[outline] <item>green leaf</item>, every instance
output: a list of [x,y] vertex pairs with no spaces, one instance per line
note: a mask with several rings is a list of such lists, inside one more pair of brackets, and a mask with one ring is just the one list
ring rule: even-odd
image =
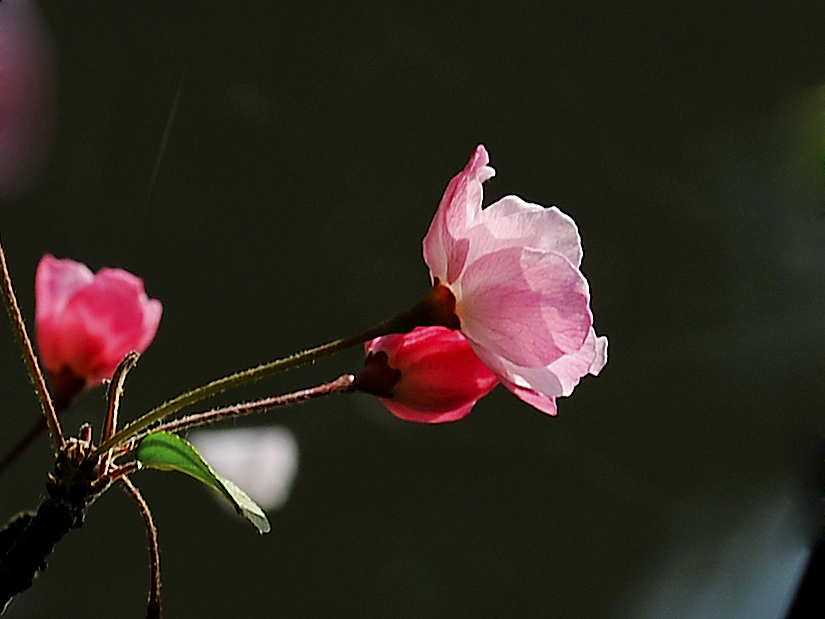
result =
[[139,444],[136,450],[136,457],[142,466],[164,471],[177,471],[195,478],[225,497],[235,508],[237,512],[245,518],[262,534],[270,532],[270,524],[263,509],[232,481],[217,475],[190,443],[177,435],[164,432],[157,432],[146,436]]

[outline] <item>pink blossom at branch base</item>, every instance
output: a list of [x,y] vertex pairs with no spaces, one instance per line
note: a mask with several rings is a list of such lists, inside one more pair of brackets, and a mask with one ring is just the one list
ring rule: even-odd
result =
[[83,263],[46,255],[40,261],[36,275],[36,337],[41,358],[53,387],[56,402],[63,408],[83,390],[110,379],[121,360],[132,351],[143,353],[155,336],[162,313],[162,303],[147,296],[140,278],[121,269],[105,268],[94,274]]
[[377,396],[387,409],[400,419],[429,423],[455,421],[467,415],[479,399],[490,392],[498,383],[496,376],[479,360],[461,333],[442,327],[418,327],[410,333],[389,335],[376,338],[365,344],[367,358],[364,368],[356,375],[355,384],[357,389]]
[[480,144],[464,169],[450,181],[423,243],[423,253],[434,285],[447,287],[454,297],[454,314],[472,349],[481,360],[515,395],[543,412],[556,414],[556,397],[569,395],[585,374],[597,375],[607,361],[607,338],[595,335],[591,310],[589,284],[579,269],[583,253],[576,223],[556,207],[545,208],[510,194],[484,209],[482,184],[494,175],[486,149]]

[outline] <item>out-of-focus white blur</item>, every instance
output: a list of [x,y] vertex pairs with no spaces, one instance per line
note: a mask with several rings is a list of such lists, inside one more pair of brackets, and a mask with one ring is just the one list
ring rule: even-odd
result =
[[298,467],[298,445],[294,436],[288,429],[281,427],[192,431],[188,438],[217,473],[233,481],[266,510],[281,507],[288,498]]
[[11,197],[25,190],[36,175],[42,163],[50,133],[52,110],[52,50],[51,41],[36,2],[31,0],[3,0],[0,4],[0,197]]

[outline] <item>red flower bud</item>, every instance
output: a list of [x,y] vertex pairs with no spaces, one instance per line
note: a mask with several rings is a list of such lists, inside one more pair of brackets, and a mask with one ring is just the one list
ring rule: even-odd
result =
[[363,369],[356,375],[355,386],[358,390],[376,395],[393,414],[402,419],[430,423],[455,421],[467,415],[479,399],[491,391],[498,383],[498,379],[478,358],[460,332],[437,326],[433,327],[420,327],[407,334],[393,334],[376,338],[365,344],[367,358]]

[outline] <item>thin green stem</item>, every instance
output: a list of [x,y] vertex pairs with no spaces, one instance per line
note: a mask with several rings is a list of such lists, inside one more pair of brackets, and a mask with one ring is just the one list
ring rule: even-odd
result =
[[[240,403],[182,417],[162,424],[154,428],[150,432],[175,432],[249,414],[260,413],[276,408],[296,404],[320,397],[337,393],[344,393],[354,391],[354,376],[350,374],[345,374],[332,381],[316,386],[281,395],[254,401]],[[136,444],[142,436],[135,439]]]
[[0,241],[0,273],[2,280],[2,292],[4,302],[12,323],[17,340],[22,352],[30,378],[34,386],[40,401],[41,408],[48,427],[54,452],[58,453],[65,444],[63,433],[55,408],[28,334],[13,288],[1,240]]
[[242,386],[336,353],[380,336],[392,333],[411,331],[417,324],[414,320],[413,312],[404,312],[392,318],[358,334],[321,345],[266,364],[261,365],[216,380],[185,393],[157,407],[133,422],[102,443],[97,452],[103,453],[123,443],[158,422],[184,408],[232,388]]

